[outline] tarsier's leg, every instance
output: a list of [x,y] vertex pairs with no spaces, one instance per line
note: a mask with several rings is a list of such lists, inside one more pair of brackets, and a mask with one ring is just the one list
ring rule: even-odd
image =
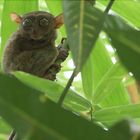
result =
[[61,43],[57,48],[59,53],[54,63],[46,72],[44,76],[44,78],[51,80],[55,80],[56,78],[56,74],[60,71],[61,67],[61,63],[65,61],[68,56],[68,51],[69,51],[68,47],[66,48],[67,47],[64,48],[65,39],[62,39]]

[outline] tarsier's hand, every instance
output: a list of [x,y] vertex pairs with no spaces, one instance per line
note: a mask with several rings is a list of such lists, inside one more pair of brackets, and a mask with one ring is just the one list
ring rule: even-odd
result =
[[66,41],[67,41],[66,38],[62,38],[61,44],[57,47],[59,53],[57,57],[58,60],[61,61],[59,60],[63,61],[67,58],[69,49]]
[[45,78],[51,80],[55,80],[56,79],[56,75],[61,69],[61,63],[67,59],[65,58],[67,58],[69,53],[67,52],[69,51],[68,47],[66,48],[65,46],[64,48],[66,40],[62,39],[61,43],[57,48],[59,53],[54,63],[53,65],[52,63],[52,65],[47,71],[44,77]]

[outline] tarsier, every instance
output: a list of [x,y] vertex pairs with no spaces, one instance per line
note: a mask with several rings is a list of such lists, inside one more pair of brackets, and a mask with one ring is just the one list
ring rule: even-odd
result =
[[28,13],[22,16],[17,15],[16,13],[12,13],[11,15],[11,19],[16,22],[20,24],[19,29],[12,35],[7,44],[4,52],[3,63],[4,72],[9,73],[13,71],[23,71],[44,78],[48,79],[53,80],[56,78],[56,74],[60,69],[61,65],[60,64],[67,58],[68,54],[68,49],[60,47],[55,48],[56,30],[56,29],[62,26],[63,24],[63,16],[61,13],[60,15],[55,17],[51,14],[47,12],[40,11],[36,11],[34,12]]

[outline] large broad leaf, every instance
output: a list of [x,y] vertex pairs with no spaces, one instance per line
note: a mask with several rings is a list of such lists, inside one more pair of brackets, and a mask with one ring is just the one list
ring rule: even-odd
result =
[[71,49],[73,58],[76,65],[78,67],[77,70],[78,72],[82,67],[88,57],[89,53],[90,53],[92,48],[94,45],[102,26],[103,22],[103,17],[104,17],[102,12],[94,7],[89,3],[83,0],[79,1],[71,1],[65,0],[64,2],[63,0],[64,14],[64,21],[65,23],[68,36],[68,41],[70,48]]
[[[140,27],[140,17],[139,19],[140,11],[140,1],[138,0],[115,0],[115,1],[112,7],[112,11],[114,12],[125,19],[128,22],[137,27]],[[97,4],[99,3],[100,4],[104,5],[106,8],[106,6],[108,2],[107,0],[96,0],[98,1]]]
[[120,63],[115,63],[117,64],[112,65],[105,75],[103,76],[101,80],[96,87],[94,91],[93,97],[92,101],[93,99],[93,104],[97,104],[99,103],[103,100],[110,94],[111,94],[114,89],[115,88],[116,88],[118,84],[122,82],[122,80],[124,77],[126,73],[122,66],[121,67]]
[[33,0],[29,1],[25,0],[4,0],[3,10],[2,17],[2,27],[1,32],[2,42],[0,54],[0,59],[2,56],[3,50],[6,44],[6,42],[12,33],[16,30],[17,26],[15,22],[14,24],[10,19],[10,13],[15,12],[20,15],[24,14],[25,13],[33,11],[38,10],[38,0]]
[[94,118],[99,121],[101,122],[105,122],[103,123],[108,122],[115,121],[115,122],[121,119],[126,118],[140,118],[140,104],[134,104],[132,105],[124,105],[111,107],[99,110],[100,111],[95,111],[93,114]]
[[[93,97],[94,95],[93,100],[98,100],[97,102],[99,103],[100,101],[100,106],[103,107],[118,105],[123,104],[128,104],[129,102],[129,98],[127,93],[124,87],[124,83],[121,82],[125,75],[126,76],[127,75],[127,71],[123,70],[123,68],[120,64],[117,67],[115,63],[114,65],[111,59],[116,57],[113,51],[113,47],[111,50],[111,46],[109,43],[107,38],[105,34],[101,33],[98,40],[97,39],[96,45],[94,49],[91,53],[90,56],[84,66],[82,70],[82,79],[85,95],[89,100],[92,100],[92,95]],[[107,50],[106,47],[110,49]],[[92,103],[94,104],[96,101]]]
[[122,121],[121,121],[116,124],[111,128],[110,128],[108,133],[107,136],[108,140],[113,138],[114,136],[114,139],[119,140],[117,139],[122,140],[138,140],[140,139],[140,135],[139,126],[138,126],[135,124],[129,121],[124,120]]
[[[0,86],[1,84],[0,93],[0,113],[3,118],[14,128],[16,129],[18,136],[17,134],[17,139],[22,140],[24,137],[24,139],[33,140],[42,140],[46,139],[55,140],[69,140],[67,139],[74,140],[96,139],[103,140],[118,140],[118,136],[128,140],[128,136],[132,137],[129,127],[122,127],[123,124],[121,123],[113,128],[111,128],[108,132],[104,130],[95,124],[88,121],[68,111],[64,110],[54,103],[50,101],[48,100],[50,99],[43,100],[39,97],[43,94],[42,93],[26,86],[19,81],[13,77],[10,78],[10,77],[0,74]],[[122,140],[124,139],[119,139]]]
[[140,56],[140,41],[139,37],[140,35],[140,31],[134,29],[122,20],[121,18],[113,16],[109,16],[106,18],[105,29],[105,30],[111,39],[111,42],[114,47],[115,47],[118,54],[122,62],[127,68],[130,72],[132,72],[137,79],[140,79],[140,68],[139,64]]
[[[127,90],[126,91],[126,86],[125,88],[124,83],[120,82],[120,84],[118,80],[117,86],[114,88],[113,89],[114,85],[113,83],[113,86],[110,87],[111,91],[110,92],[106,98],[100,102],[100,106],[101,108],[105,108],[115,106],[123,105],[127,105],[131,103],[131,100]],[[113,81],[114,83],[116,82],[114,81]]]
[[123,120],[119,122],[118,122],[110,128],[109,129],[107,134],[104,139],[107,140],[119,140],[117,139],[122,140],[139,140],[140,138],[140,133],[139,126],[137,125],[133,122],[127,120]]
[[9,135],[11,131],[11,127],[7,124],[3,118],[0,118],[0,140],[6,140],[7,139],[7,135]]
[[82,81],[85,94],[86,97],[90,100],[92,100],[92,95],[93,97],[94,90],[105,74],[110,68],[113,64],[111,60],[111,58],[104,45],[105,42],[104,42],[100,39],[99,38],[94,49],[91,53],[89,58],[87,60],[82,70]]
[[101,35],[99,40],[98,40],[94,49],[91,53],[90,56],[87,61],[83,68],[82,73],[82,79],[84,90],[85,96],[90,100],[92,100],[92,96],[93,96],[93,100],[95,100],[95,102],[93,102],[93,104],[97,102],[96,101],[96,99],[102,108],[107,107],[118,105],[128,104],[130,101],[130,99],[125,88],[124,87],[124,83],[121,82],[125,75],[127,75],[127,73],[122,67],[120,64],[113,64],[110,56],[109,53],[105,47],[105,45],[108,45],[105,39],[100,40],[102,36]]
[[[16,77],[26,84],[42,92],[48,97],[52,100],[56,102],[58,102],[59,98],[60,97],[62,92],[64,88],[64,87],[55,82],[48,80],[47,80],[40,78],[37,77],[23,72],[16,72],[15,75]],[[64,101],[64,105],[67,107],[68,107],[73,110],[78,111],[86,110],[90,108],[91,106],[88,100],[87,100],[81,96],[79,95],[74,91],[70,89],[69,92],[66,97]]]
[[46,100],[41,100],[40,95],[41,97],[42,93],[26,86],[14,78],[12,76],[12,78],[2,75],[0,75],[0,86],[1,84],[0,93],[0,113],[4,119],[5,119],[17,130],[18,136],[20,140],[24,137],[23,136],[30,140],[42,140],[46,139],[57,140],[64,140],[68,139],[75,140],[82,139],[80,140],[90,139],[94,139],[94,138],[98,139],[103,140],[104,137],[106,133],[103,129],[80,117],[75,115],[70,112],[64,110],[54,103],[53,103],[47,99]]

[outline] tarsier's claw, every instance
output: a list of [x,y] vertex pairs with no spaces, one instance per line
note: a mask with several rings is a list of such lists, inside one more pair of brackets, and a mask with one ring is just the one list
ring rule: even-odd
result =
[[55,64],[52,64],[50,68],[49,68],[45,74],[44,78],[51,80],[55,80],[56,79],[56,75],[61,69],[61,63],[67,59],[65,58],[67,58],[69,53],[69,49],[65,48],[64,49],[64,44],[66,40],[66,38],[62,38],[61,44],[57,47],[59,53],[54,63]]

